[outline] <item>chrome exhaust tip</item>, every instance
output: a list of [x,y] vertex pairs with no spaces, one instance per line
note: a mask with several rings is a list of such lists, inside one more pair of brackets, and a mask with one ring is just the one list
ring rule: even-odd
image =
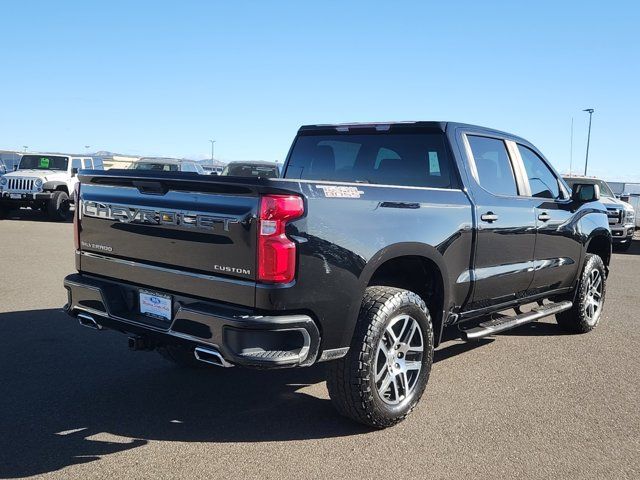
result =
[[226,361],[218,351],[210,348],[196,347],[194,351],[194,355],[197,360],[205,363],[217,366],[226,368],[233,367],[233,364]]
[[96,330],[102,330],[103,328],[91,315],[84,313],[79,313],[77,316],[80,325],[86,327]]

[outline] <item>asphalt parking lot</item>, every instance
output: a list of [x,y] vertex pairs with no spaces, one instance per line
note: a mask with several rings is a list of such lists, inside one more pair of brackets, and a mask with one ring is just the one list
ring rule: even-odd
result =
[[454,340],[439,347],[426,396],[410,418],[399,426],[383,431],[371,431],[338,416],[331,407],[323,380],[324,368],[267,372],[233,369],[180,370],[154,353],[130,352],[124,335],[92,331],[67,318],[60,310],[66,299],[61,279],[73,270],[72,224],[49,223],[28,210],[18,217],[0,223],[0,478],[43,476],[54,478],[110,477],[115,478],[321,478],[331,476],[341,478],[640,478],[640,369],[638,315],[640,284],[640,240],[626,253],[614,254],[603,321],[594,333],[578,336],[561,334],[552,318],[471,346]]

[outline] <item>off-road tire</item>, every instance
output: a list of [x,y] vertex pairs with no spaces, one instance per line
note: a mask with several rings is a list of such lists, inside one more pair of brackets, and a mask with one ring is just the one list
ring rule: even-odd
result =
[[48,202],[47,209],[47,213],[50,220],[55,221],[65,221],[68,217],[70,206],[70,202],[69,197],[65,191],[54,191]]
[[[598,255],[592,254],[587,254],[585,258],[584,265],[580,277],[572,308],[556,315],[556,320],[559,326],[564,330],[573,333],[586,333],[591,331],[598,325],[601,318],[606,295],[606,269],[602,260]],[[594,269],[599,270],[602,280],[602,296],[600,308],[594,321],[589,321],[585,307],[588,300],[588,288],[587,284],[589,276]]]
[[[390,287],[374,286],[366,289],[352,341],[347,356],[328,364],[327,388],[333,404],[339,413],[358,422],[374,428],[385,428],[395,425],[408,416],[420,400],[428,381],[433,359],[433,329],[430,314],[423,300],[415,293],[402,289]],[[381,400],[375,385],[375,365],[378,342],[384,333],[387,325],[400,314],[407,314],[417,321],[422,331],[423,351],[422,365],[417,382],[411,393],[398,405],[391,406]]]
[[205,368],[208,366],[204,363],[199,361],[195,358],[193,350],[191,349],[184,348],[178,345],[164,345],[166,346],[157,347],[156,350],[162,357],[183,368]]

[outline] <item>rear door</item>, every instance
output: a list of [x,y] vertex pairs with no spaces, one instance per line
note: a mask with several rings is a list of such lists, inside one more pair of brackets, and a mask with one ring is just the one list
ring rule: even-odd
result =
[[475,211],[477,226],[476,248],[473,267],[470,271],[470,279],[474,285],[472,303],[467,307],[472,310],[480,309],[503,303],[525,295],[533,278],[533,265],[536,234],[535,206],[533,200],[519,196],[524,187],[518,182],[513,159],[515,154],[509,149],[507,139],[493,133],[465,132],[462,139],[467,155],[471,174],[470,185],[475,204]]
[[582,249],[577,221],[569,194],[557,175],[542,156],[532,146],[521,143],[514,143],[518,161],[522,162],[522,169],[528,184],[523,194],[535,203],[536,226],[537,234],[535,250],[534,275],[530,290],[535,294],[561,288],[570,287],[576,276]]

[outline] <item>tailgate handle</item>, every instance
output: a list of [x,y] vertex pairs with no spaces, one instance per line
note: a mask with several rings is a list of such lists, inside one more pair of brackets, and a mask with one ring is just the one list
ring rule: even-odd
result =
[[149,181],[133,181],[133,185],[143,194],[162,195],[166,194],[168,190],[161,182]]

